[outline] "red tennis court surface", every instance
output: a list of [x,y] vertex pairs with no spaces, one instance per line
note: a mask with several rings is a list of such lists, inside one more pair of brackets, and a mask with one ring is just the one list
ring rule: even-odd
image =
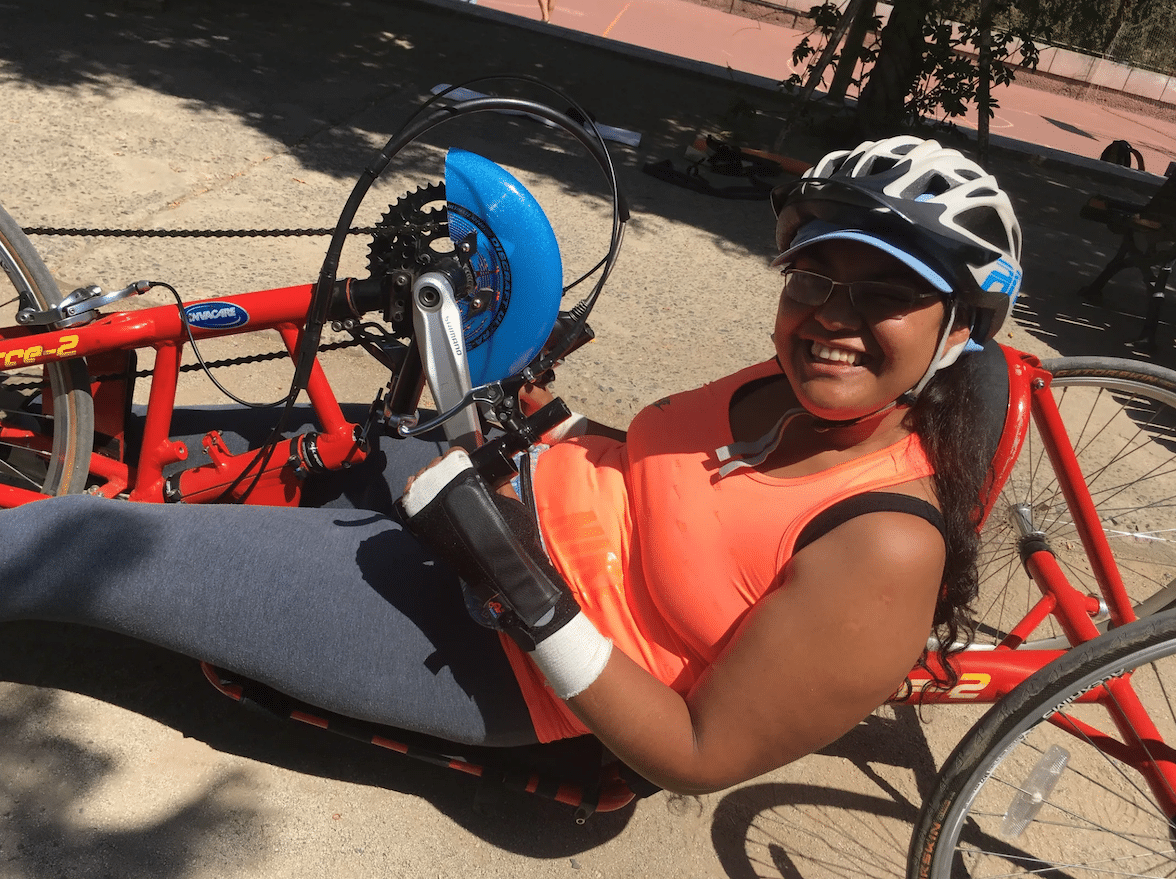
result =
[[[780,81],[794,72],[790,53],[804,33],[798,30],[743,18],[681,0],[557,0],[550,28],[564,28]],[[1107,103],[1072,98],[1015,84],[996,90],[999,107],[991,125],[991,133],[1093,159],[1113,140],[1125,139],[1143,154],[1147,171],[1161,175],[1176,158],[1176,106],[1159,118],[1125,111]],[[539,21],[537,0],[477,0],[479,5]],[[975,115],[963,126],[975,128]]]

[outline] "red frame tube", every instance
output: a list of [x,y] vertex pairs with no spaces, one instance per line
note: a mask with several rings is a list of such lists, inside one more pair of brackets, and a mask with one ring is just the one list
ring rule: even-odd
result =
[[[169,438],[183,350],[189,339],[177,307],[169,305],[105,315],[89,324],[73,328],[32,333],[20,328],[0,331],[0,369],[20,367],[112,352],[152,348],[156,353],[138,468],[95,455],[91,458],[91,473],[105,478],[95,491],[110,497],[129,489],[132,501],[164,502],[164,467],[188,458],[188,447]],[[310,284],[234,295],[230,301],[249,316],[245,324],[228,328],[189,327],[197,340],[276,329],[291,354],[297,349],[313,289]],[[357,426],[347,421],[319,363],[315,360],[306,390],[323,431],[316,440],[316,453],[329,470],[360,461],[367,451],[356,440]],[[214,502],[254,462],[255,452],[233,455],[225,452],[212,464],[185,471],[179,481],[179,498],[189,502]],[[307,462],[290,462],[288,453],[273,453],[255,484],[252,470],[241,486],[252,486],[251,503],[297,505],[299,480],[295,472]],[[0,507],[15,506],[46,497],[35,492],[0,485]],[[3,432],[1,437],[39,450],[45,437],[23,437],[14,432]],[[225,301],[219,297],[188,303],[185,307]]]
[[[1080,538],[1114,622],[1118,626],[1136,620],[1133,609],[1104,532],[1100,526],[1098,514],[1072,448],[1068,441],[1062,442],[1056,438],[1067,436],[1047,381],[1034,389],[1033,417],[1045,441],[1045,449],[1056,472],[1062,475],[1058,481]],[[1038,402],[1048,396],[1049,405]]]

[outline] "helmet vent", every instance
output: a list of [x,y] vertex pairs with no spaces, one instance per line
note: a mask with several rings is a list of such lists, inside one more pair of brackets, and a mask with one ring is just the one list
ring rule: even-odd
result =
[[882,174],[892,169],[898,164],[898,160],[890,157],[876,157],[872,163],[869,170],[869,174]]
[[923,195],[932,196],[932,197],[941,195],[948,191],[952,188],[952,184],[939,174],[934,174],[927,177],[923,184]]
[[1002,252],[1016,252],[1010,245],[1005,228],[997,212],[987,207],[978,207],[963,211],[956,215],[955,220],[956,224]]

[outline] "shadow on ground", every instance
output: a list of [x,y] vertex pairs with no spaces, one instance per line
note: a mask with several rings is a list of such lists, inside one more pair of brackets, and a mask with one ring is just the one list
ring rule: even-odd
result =
[[215,837],[221,847],[239,849],[225,863],[238,865],[262,844],[264,823],[254,810],[228,795],[245,780],[231,775],[208,780],[203,795],[176,814],[127,834],[88,833],[70,844],[79,804],[106,780],[113,762],[97,748],[84,746],[85,736],[66,737],[56,732],[63,725],[52,691],[81,694],[148,718],[219,751],[302,774],[408,794],[428,802],[470,832],[504,850],[536,858],[559,858],[590,849],[623,831],[633,807],[596,815],[584,825],[576,825],[571,807],[498,787],[449,769],[433,766],[322,730],[245,708],[217,693],[204,678],[196,661],[130,638],[80,626],[35,622],[0,624],[0,680],[38,688],[0,703],[0,736],[11,745],[0,756],[0,771],[7,783],[0,791],[0,808],[22,832],[19,843],[0,837],[0,857],[13,846],[52,875],[71,875],[69,865],[89,850],[106,851],[122,873],[124,862],[144,875],[182,876],[183,849]]
[[[801,879],[806,876],[831,874],[864,879],[905,876],[906,844],[922,800],[934,784],[937,769],[916,710],[907,706],[897,708],[890,719],[876,713],[841,739],[819,752],[824,757],[838,757],[855,767],[865,784],[855,791],[813,784],[772,782],[746,785],[725,795],[715,809],[711,841],[729,879],[744,879],[777,874],[784,879]],[[915,797],[896,789],[886,778],[895,768],[910,774],[918,791]]]
[[6,745],[0,756],[0,813],[5,821],[0,827],[0,862],[18,862],[27,878],[89,874],[96,870],[127,877],[182,877],[195,850],[206,852],[211,847],[228,853],[225,863],[246,867],[256,863],[256,852],[266,844],[264,826],[250,820],[249,810],[240,807],[246,780],[238,773],[220,773],[204,785],[201,794],[152,823],[108,822],[96,829],[80,804],[105,783],[113,762],[109,755],[53,731],[61,719],[57,692],[32,689],[0,705],[0,737]]
[[[290,152],[307,167],[347,180],[370,156],[373,133],[382,139],[432,85],[508,69],[539,75],[570,90],[604,122],[643,133],[640,149],[614,149],[638,225],[649,215],[690,225],[729,249],[757,260],[770,255],[770,223],[764,205],[711,198],[663,183],[640,173],[645,161],[680,157],[697,132],[713,129],[738,99],[769,113],[759,120],[768,141],[779,98],[566,42],[554,33],[538,33],[411,2],[226,2],[222,0],[174,0],[164,12],[148,13],[116,1],[9,2],[0,7],[0,87],[102,91],[124,81],[234,115]],[[504,849],[537,857],[554,857],[591,848],[623,830],[631,812],[598,816],[581,828],[572,823],[569,809],[534,798],[482,791],[473,780],[310,729],[246,712],[209,689],[192,660],[112,634],[48,624],[0,625],[0,680],[90,696],[157,721],[220,750],[303,773],[412,794],[426,800],[472,832]],[[22,846],[47,875],[70,875],[84,853],[107,852],[123,875],[184,875],[182,861],[159,864],[155,848],[179,849],[222,836],[243,853],[264,842],[231,794],[239,778],[210,778],[201,798],[180,814],[134,832],[75,838],[70,824],[80,796],[102,782],[110,761],[28,721],[57,711],[50,694],[38,692],[4,706],[0,735],[40,761],[32,767],[3,766],[5,807],[36,831],[15,843],[0,835],[0,844]],[[1138,189],[998,153],[992,167],[1015,198],[1025,229],[1025,291],[1016,318],[1030,333],[1062,354],[1129,355],[1126,343],[1138,330],[1147,297],[1137,274],[1125,273],[1107,288],[1104,308],[1084,303],[1074,293],[1110,259],[1118,243],[1103,227],[1078,219],[1078,208],[1094,191],[1125,198],[1139,197]],[[782,804],[810,804],[813,809],[851,808],[909,822],[916,803],[878,782],[878,797],[801,785],[751,785],[722,798],[712,826],[713,844],[730,877],[754,876],[757,858],[784,876],[801,876],[801,868],[756,817],[779,821]],[[494,120],[466,134],[494,158],[506,150],[513,162],[556,180],[572,194],[598,187],[591,166],[568,172],[545,132],[522,120]],[[874,721],[832,748],[872,777],[866,754],[912,769],[922,792],[934,768],[904,714],[897,726]],[[840,143],[807,131],[789,144],[789,153],[810,160]],[[1160,362],[1172,366],[1170,322],[1161,328]],[[879,757],[888,741],[912,743],[908,753]],[[760,828],[759,855],[749,855],[754,826]],[[898,872],[883,864],[872,875]]]

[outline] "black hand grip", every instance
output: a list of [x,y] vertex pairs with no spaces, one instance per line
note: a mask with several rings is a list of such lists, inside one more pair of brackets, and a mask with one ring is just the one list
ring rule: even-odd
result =
[[513,459],[514,455],[541,440],[541,435],[571,416],[571,411],[561,398],[556,398],[531,415],[513,418],[504,426],[508,431],[471,452],[470,458],[478,474],[490,485],[499,485],[513,477],[517,472]]

